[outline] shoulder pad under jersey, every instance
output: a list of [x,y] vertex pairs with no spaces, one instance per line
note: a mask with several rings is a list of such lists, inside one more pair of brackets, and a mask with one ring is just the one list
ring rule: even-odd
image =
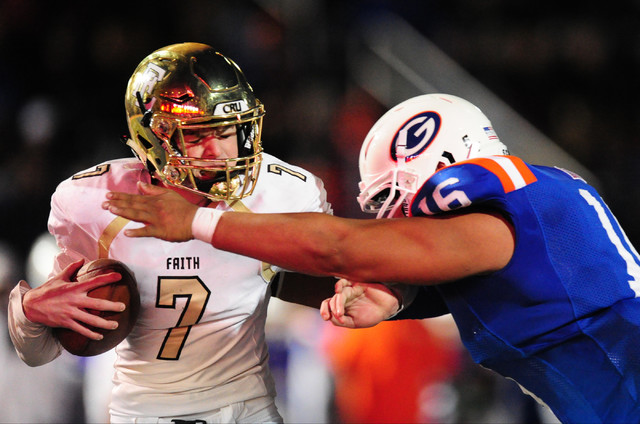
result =
[[413,198],[410,209],[412,216],[432,215],[490,201],[501,201],[506,194],[519,189],[538,180],[525,162],[515,156],[492,156],[463,161],[441,169],[426,181]]

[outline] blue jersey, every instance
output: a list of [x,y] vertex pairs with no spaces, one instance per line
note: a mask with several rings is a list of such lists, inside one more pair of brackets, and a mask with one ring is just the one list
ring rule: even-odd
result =
[[562,169],[529,165],[511,155],[467,160],[442,169],[424,184],[412,201],[411,214],[415,216],[435,215],[466,207],[484,207],[500,211],[513,225],[516,239],[513,257],[505,268],[492,274],[424,288],[414,303],[397,318],[424,318],[449,311],[457,324],[464,344],[476,362],[514,380],[549,406],[561,422],[582,423],[600,422],[639,423],[640,416],[640,259],[613,215],[595,189],[576,175]]

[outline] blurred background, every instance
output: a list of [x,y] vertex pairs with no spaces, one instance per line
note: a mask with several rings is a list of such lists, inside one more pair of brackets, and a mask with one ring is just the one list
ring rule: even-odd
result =
[[[528,162],[570,168],[597,186],[634,243],[640,238],[640,221],[636,218],[640,197],[635,188],[640,180],[638,73],[640,66],[640,0],[601,1],[415,0],[187,0],[180,2],[100,2],[25,0],[1,0],[0,7],[0,218],[1,295],[27,275],[35,285],[45,280],[33,267],[48,268],[46,227],[50,197],[59,181],[105,160],[132,155],[119,139],[127,132],[123,102],[126,82],[140,60],[157,48],[181,41],[205,42],[237,61],[266,107],[263,142],[267,151],[322,176],[337,216],[363,217],[357,206],[357,158],[361,142],[372,124],[391,106],[407,98],[427,92],[448,92],[471,100],[487,114],[504,143]],[[447,320],[399,323],[365,331],[342,332],[318,322],[317,311],[273,302],[269,329],[273,367],[278,378],[280,406],[288,422],[544,422],[554,420],[520,393],[515,385],[474,367],[459,346],[455,330]],[[94,413],[83,402],[100,393],[86,394],[90,364],[69,358],[54,370],[43,367],[32,371],[18,362],[2,330],[0,387],[20,383],[25,390],[11,390],[1,397],[0,422],[100,422],[101,412]],[[64,400],[53,399],[46,382],[68,389],[56,391]],[[50,402],[31,403],[48,392]],[[45,249],[44,259],[33,259],[37,249]],[[349,388],[349,402],[345,404],[345,388]]]

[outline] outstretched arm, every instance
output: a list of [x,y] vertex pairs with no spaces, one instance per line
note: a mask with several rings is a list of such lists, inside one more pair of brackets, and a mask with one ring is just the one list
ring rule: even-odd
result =
[[[441,217],[419,217],[377,220],[369,219],[347,219],[319,213],[255,214],[232,212],[217,215],[212,237],[205,237],[214,247],[251,257],[277,265],[283,268],[314,275],[335,276],[361,282],[398,282],[427,285],[456,280],[472,275],[492,272],[503,268],[511,258],[515,244],[512,226],[498,212],[480,212],[452,214]],[[132,220],[145,223],[144,227],[124,232],[128,236],[137,237],[150,236],[172,241],[183,241],[193,238],[191,224],[198,209],[173,191],[145,184],[139,186],[144,195],[134,195],[123,193],[110,193],[103,207],[116,214]]]

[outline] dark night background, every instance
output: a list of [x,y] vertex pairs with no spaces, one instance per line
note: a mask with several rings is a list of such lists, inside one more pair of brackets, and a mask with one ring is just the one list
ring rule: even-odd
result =
[[344,186],[355,182],[340,180],[341,170],[330,168],[345,156],[355,156],[371,120],[375,120],[386,108],[353,85],[346,70],[346,40],[355,24],[385,8],[403,17],[512,108],[596,175],[606,199],[633,240],[640,238],[640,226],[634,216],[640,199],[635,189],[639,180],[637,76],[640,60],[639,1],[622,1],[608,4],[592,1],[543,2],[494,0],[476,1],[262,1],[188,1],[180,3],[138,3],[50,2],[31,0],[0,1],[0,131],[1,135],[0,200],[2,204],[0,235],[24,254],[35,236],[45,230],[49,197],[59,181],[102,160],[131,154],[118,139],[127,132],[123,104],[123,93],[130,74],[141,59],[160,46],[183,41],[200,41],[213,45],[239,63],[267,108],[263,137],[265,149],[287,160],[309,166],[325,178],[337,213],[354,214],[355,200],[341,195]]
[[[21,269],[35,239],[46,230],[50,196],[58,183],[74,173],[109,159],[132,155],[119,139],[127,132],[124,108],[124,93],[128,79],[138,63],[151,52],[166,45],[190,40],[210,44],[239,63],[267,110],[262,138],[265,150],[292,163],[306,167],[324,179],[336,215],[363,217],[357,206],[357,154],[368,129],[388,107],[355,81],[349,65],[355,31],[387,13],[397,14],[533,126],[590,171],[607,202],[633,242],[640,243],[640,226],[636,211],[640,209],[639,136],[640,0],[613,1],[403,0],[399,1],[279,0],[187,0],[179,2],[123,2],[0,0],[0,242],[15,254]],[[554,157],[547,157],[544,164],[554,165]]]

